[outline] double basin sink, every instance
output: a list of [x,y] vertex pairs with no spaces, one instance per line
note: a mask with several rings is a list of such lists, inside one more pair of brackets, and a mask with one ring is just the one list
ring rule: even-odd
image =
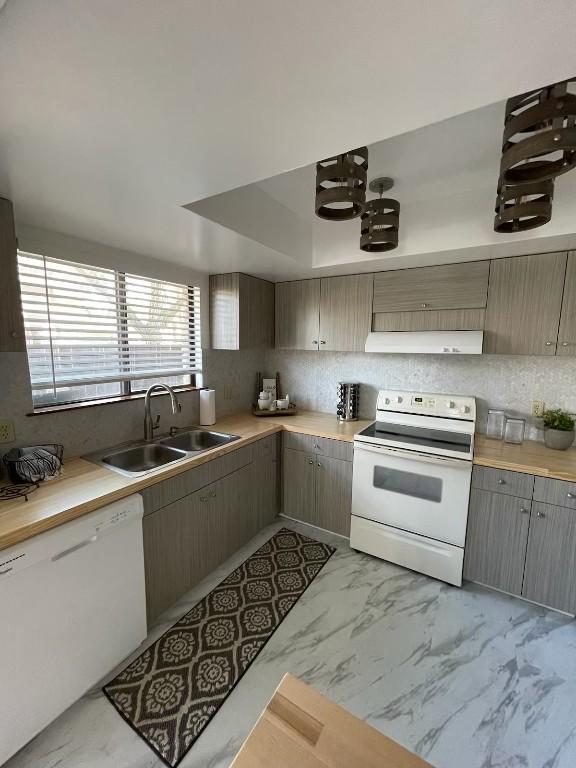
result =
[[142,475],[169,464],[193,457],[207,451],[239,439],[239,436],[195,428],[188,431],[183,431],[175,435],[148,442],[141,441],[109,449],[85,456],[85,459],[109,468],[125,476],[134,477]]

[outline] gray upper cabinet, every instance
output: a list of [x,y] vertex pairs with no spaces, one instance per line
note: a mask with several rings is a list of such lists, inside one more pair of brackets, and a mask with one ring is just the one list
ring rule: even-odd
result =
[[10,201],[0,197],[0,269],[2,276],[0,283],[0,352],[17,352],[26,350],[24,327],[21,306],[17,261],[17,243],[14,220],[13,207]]
[[275,287],[275,346],[280,349],[305,350],[311,350],[318,349],[319,335],[320,287],[320,279],[312,279],[291,282],[277,283]]
[[566,273],[558,338],[557,354],[564,356],[572,356],[576,355],[576,250],[568,254],[567,268]]
[[373,313],[407,312],[427,310],[483,309],[486,305],[489,265],[488,261],[475,262],[381,272],[374,276]]
[[211,275],[209,281],[210,305],[210,331],[212,348],[234,350],[267,347],[271,347],[274,342],[274,284],[264,280],[240,273]]
[[321,279],[319,350],[340,351],[364,351],[366,338],[371,329],[372,315],[373,274],[326,278]]
[[533,502],[523,592],[524,597],[535,602],[574,614],[576,610],[576,511],[539,502]]
[[485,327],[484,352],[495,354],[554,355],[556,350],[567,258],[567,254],[563,252],[499,259],[491,262]]

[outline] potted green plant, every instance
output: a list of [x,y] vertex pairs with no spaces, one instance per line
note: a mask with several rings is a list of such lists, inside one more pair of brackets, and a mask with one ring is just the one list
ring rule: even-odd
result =
[[542,417],[544,429],[544,441],[547,447],[559,450],[566,450],[571,446],[574,440],[575,432],[575,420],[572,415],[560,409],[545,410]]

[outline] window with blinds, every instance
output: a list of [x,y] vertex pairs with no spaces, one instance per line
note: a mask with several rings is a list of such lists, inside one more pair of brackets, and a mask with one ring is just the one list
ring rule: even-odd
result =
[[19,252],[18,261],[28,357],[34,405],[38,407],[120,396],[145,390],[150,384],[160,381],[174,386],[194,383],[194,374],[201,370],[200,297],[198,288],[128,274],[110,269],[85,265],[32,253]]

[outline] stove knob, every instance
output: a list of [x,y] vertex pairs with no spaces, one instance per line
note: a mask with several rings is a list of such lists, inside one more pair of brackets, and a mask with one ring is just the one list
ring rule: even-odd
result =
[[388,405],[390,404],[390,400],[387,396],[385,399],[385,404]]
[[446,407],[450,409],[451,409],[455,407],[455,405],[454,401],[449,400],[447,401],[446,402]]
[[469,413],[470,409],[469,407],[464,405],[465,406],[461,406],[460,409],[459,408],[461,414],[465,414]]
[[400,404],[403,402],[403,398],[400,396],[399,395],[396,399],[396,401],[399,405]]

